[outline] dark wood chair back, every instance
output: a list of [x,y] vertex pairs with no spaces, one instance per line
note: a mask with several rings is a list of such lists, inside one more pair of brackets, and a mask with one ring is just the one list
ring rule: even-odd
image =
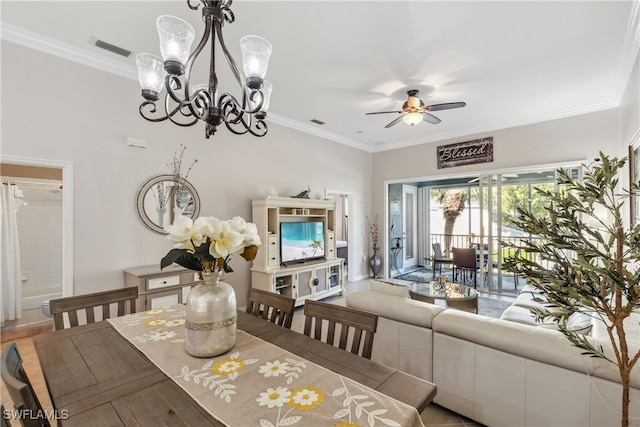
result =
[[[377,327],[378,315],[357,309],[306,299],[304,307],[305,320],[304,329],[304,334],[311,337],[368,359],[371,358],[374,337]],[[336,345],[336,325],[340,325],[339,341]],[[348,350],[349,336],[352,332],[350,349]],[[323,325],[328,325],[327,329],[323,331]]]
[[6,346],[2,353],[1,360],[1,374],[15,408],[17,417],[25,427],[49,427],[50,425],[43,408],[36,394],[26,373],[23,368],[23,362],[15,341]]
[[[79,313],[84,312],[86,317],[86,323],[94,323],[96,318],[95,313],[96,308],[102,312],[102,320],[107,319],[111,317],[111,313],[110,304],[117,304],[117,316],[134,313],[136,312],[136,300],[138,296],[138,288],[132,287],[127,288],[107,291],[68,297],[58,298],[50,300],[50,309],[51,313],[54,317],[54,325],[56,330],[65,329],[64,313],[67,313],[70,327],[79,326]],[[129,309],[128,314],[126,309],[128,305]]]
[[260,317],[271,322],[289,329],[291,328],[295,306],[295,299],[290,297],[262,290],[251,288],[249,291],[246,312],[255,316]]
[[453,274],[455,280],[458,272],[461,270],[473,274],[474,280],[474,288],[477,287],[477,272],[479,267],[475,248],[454,248],[452,250],[452,255],[454,271]]
[[452,257],[455,268],[462,269],[466,269],[476,271],[478,267],[476,252],[475,248],[457,248],[453,247],[452,250]]

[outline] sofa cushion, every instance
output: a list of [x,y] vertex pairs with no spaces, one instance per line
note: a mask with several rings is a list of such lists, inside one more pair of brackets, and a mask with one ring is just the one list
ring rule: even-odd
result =
[[347,306],[375,313],[380,316],[414,325],[431,328],[433,318],[443,311],[444,308],[431,304],[406,298],[379,292],[365,291],[360,291],[345,296]]
[[536,292],[535,293],[529,292],[521,292],[516,298],[512,305],[521,307],[529,309],[532,308],[536,308],[545,309],[548,304],[545,297],[541,294]]
[[[570,316],[567,322],[566,326],[569,331],[572,332],[584,335],[589,335],[592,329],[591,317],[589,315],[582,313],[575,313]],[[560,330],[557,324],[553,322],[550,322],[539,325],[543,328],[549,329]]]
[[[535,315],[531,312],[529,307],[518,306],[514,304],[507,308],[500,317],[500,319],[527,325],[532,326],[537,326],[542,328],[559,330],[557,324],[553,322],[549,319],[544,322],[536,322]],[[592,326],[592,319],[589,314],[577,312],[571,315],[567,322],[567,327],[570,331],[586,335],[590,333]]]
[[528,308],[518,306],[514,305],[510,305],[502,314],[500,319],[518,323],[533,326],[540,326],[541,323],[536,322],[534,316]]
[[454,310],[447,310],[434,318],[433,327],[434,332],[441,333],[480,345],[541,362],[556,365],[583,373],[585,365],[579,349],[570,345],[567,339],[558,331],[527,325],[520,322],[513,322],[481,316]]
[[374,291],[405,298],[410,298],[409,289],[404,285],[391,282],[382,281],[378,280],[371,280],[370,283],[371,289]]

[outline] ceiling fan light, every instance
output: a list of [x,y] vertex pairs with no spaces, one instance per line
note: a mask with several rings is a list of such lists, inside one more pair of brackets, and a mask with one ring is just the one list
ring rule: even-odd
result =
[[191,47],[195,37],[195,31],[191,25],[185,21],[179,18],[167,15],[164,15],[157,18],[156,25],[160,42],[160,48],[161,54],[165,62],[176,62],[182,66],[182,72],[178,72],[174,69],[168,68],[166,63],[167,72],[178,75],[184,73],[184,66],[189,56]]
[[407,124],[413,127],[423,121],[423,117],[422,113],[414,112],[410,112],[412,113],[408,113],[403,116],[403,121]]

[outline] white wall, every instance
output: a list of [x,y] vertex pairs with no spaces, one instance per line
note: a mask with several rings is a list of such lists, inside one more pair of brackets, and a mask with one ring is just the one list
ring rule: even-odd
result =
[[[168,164],[181,143],[187,146],[183,163],[188,164],[195,158],[199,158],[189,177],[201,197],[201,215],[212,215],[225,219],[237,215],[251,219],[251,198],[266,195],[268,186],[273,185],[281,195],[296,194],[310,185],[311,195],[329,188],[354,192],[355,227],[363,229],[371,192],[371,154],[272,124],[265,138],[233,135],[222,127],[213,138],[205,139],[203,124],[183,129],[169,123],[153,124],[139,117],[138,107],[142,99],[137,82],[25,48],[3,40],[1,45],[2,61],[2,107],[1,154],[73,162],[74,184],[74,295],[122,287],[125,268],[156,264],[172,246],[165,237],[147,230],[137,218],[134,208],[135,193],[140,185],[150,176],[169,172]],[[240,307],[244,302],[250,279],[248,263],[239,256],[230,264],[235,271],[225,279],[236,288]],[[147,140],[148,148],[144,149],[126,146],[128,135]],[[368,267],[357,258],[354,262],[357,276],[366,274]],[[354,242],[356,254],[366,251],[361,242]]]
[[636,58],[635,64],[633,68],[620,103],[620,121],[622,142],[625,146],[631,144],[634,137],[637,138],[640,131],[640,53]]

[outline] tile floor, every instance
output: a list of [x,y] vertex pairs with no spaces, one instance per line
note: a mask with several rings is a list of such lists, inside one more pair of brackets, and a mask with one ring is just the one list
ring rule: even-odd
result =
[[[33,342],[31,337],[20,338],[15,340],[19,351],[23,359],[23,365],[45,410],[51,410],[52,406],[37,356]],[[473,426],[478,427],[482,425],[471,420],[432,403],[420,414],[424,425],[430,427],[452,427]],[[359,290],[368,288],[369,284],[369,279],[347,283],[345,286],[346,294]],[[301,306],[295,310],[293,330],[301,331],[304,317]],[[1,400],[6,409],[11,409],[13,405],[3,382],[0,390],[2,391]],[[343,297],[335,296],[328,300],[337,300]],[[8,343],[2,343],[3,350]],[[12,424],[18,424],[15,420]],[[58,425],[53,422],[53,426]]]

